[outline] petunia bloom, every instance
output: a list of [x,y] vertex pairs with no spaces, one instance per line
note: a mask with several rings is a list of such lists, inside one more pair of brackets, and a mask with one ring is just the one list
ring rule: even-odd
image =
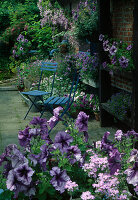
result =
[[69,145],[73,140],[72,136],[71,136],[65,132],[63,131],[59,132],[58,132],[55,137],[55,141],[54,144],[56,148],[59,148],[61,152],[65,151],[67,147],[68,149]]
[[137,186],[138,184],[138,161],[136,161],[133,167],[134,168],[130,168],[124,171],[126,172],[123,173],[127,174],[127,180],[128,184],[133,184],[131,185]]
[[53,177],[50,182],[51,182],[51,183],[58,192],[59,190],[61,194],[62,193],[66,190],[65,189],[66,182],[70,180],[70,179],[65,170],[61,170],[61,169],[57,167],[53,167],[51,171],[50,169],[50,175],[53,176]]
[[116,174],[114,173],[121,169],[121,155],[118,151],[117,149],[113,149],[112,152],[112,156],[108,159],[110,172],[111,175]]
[[87,114],[81,111],[78,115],[76,121],[76,126],[78,127],[79,131],[79,132],[88,131],[88,121],[89,117],[90,116],[86,115]]

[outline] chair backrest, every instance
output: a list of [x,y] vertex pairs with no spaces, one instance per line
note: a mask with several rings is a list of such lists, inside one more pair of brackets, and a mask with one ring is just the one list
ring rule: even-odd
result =
[[74,100],[75,95],[77,88],[80,76],[80,72],[82,67],[78,68],[80,69],[75,69],[75,72],[73,76],[73,80],[71,86],[69,97],[68,103],[67,104],[67,108],[69,105],[69,108],[72,104]]
[[41,70],[40,78],[38,86],[38,90],[39,90],[42,78],[43,72],[46,71],[50,71],[54,73],[52,84],[51,92],[50,97],[52,94],[54,85],[55,75],[57,70],[58,64],[57,63],[47,62],[42,62],[41,65],[40,71]]

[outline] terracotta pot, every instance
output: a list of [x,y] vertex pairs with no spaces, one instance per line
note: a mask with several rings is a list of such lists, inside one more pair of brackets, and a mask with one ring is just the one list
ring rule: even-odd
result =
[[95,112],[94,111],[96,121],[100,121],[100,114]]

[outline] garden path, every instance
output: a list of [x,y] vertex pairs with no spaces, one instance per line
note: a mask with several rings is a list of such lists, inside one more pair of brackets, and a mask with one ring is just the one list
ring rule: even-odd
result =
[[[27,111],[28,107],[22,99],[15,87],[15,85],[5,86],[7,85],[0,85],[0,155],[2,152],[6,145],[14,143],[18,144],[18,132],[19,130],[23,130],[27,125],[32,120],[33,116],[39,116],[39,113],[30,112],[26,120],[22,120],[24,116]],[[111,132],[111,137],[112,137],[116,130],[115,128],[101,128],[99,122],[95,120],[91,119],[89,120],[88,129],[90,139],[90,143],[92,141],[100,140],[106,130]],[[64,127],[60,121],[59,123],[56,127],[51,133],[51,137],[55,137],[54,136],[57,132],[58,131],[65,130],[65,125]],[[45,113],[44,118],[45,116],[48,120],[51,116],[52,115],[50,113]]]

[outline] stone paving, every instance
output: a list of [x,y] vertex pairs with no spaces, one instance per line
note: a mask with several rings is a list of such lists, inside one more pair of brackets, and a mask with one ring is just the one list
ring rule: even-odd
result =
[[[19,93],[16,89],[14,85],[10,86],[0,85],[0,153],[2,152],[6,145],[14,143],[18,144],[18,132],[19,130],[23,130],[27,125],[32,120],[33,116],[38,116],[41,114],[38,112],[30,112],[27,118],[24,121],[23,119],[28,109],[28,106],[24,101]],[[111,133],[111,137],[112,137],[116,130],[115,128],[107,127],[101,128],[99,122],[93,119],[89,119],[88,129],[90,140],[91,141],[89,142],[94,141],[101,139],[105,131],[110,131]],[[51,136],[53,136],[58,132],[56,131],[65,130],[65,125],[64,127],[60,121],[59,123],[53,131],[52,129]],[[48,119],[51,117],[51,114],[47,112],[44,116]]]

